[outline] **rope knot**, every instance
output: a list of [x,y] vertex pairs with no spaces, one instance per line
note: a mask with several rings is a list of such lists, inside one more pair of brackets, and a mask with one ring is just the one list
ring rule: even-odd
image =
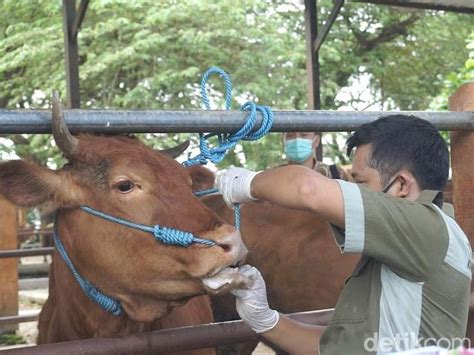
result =
[[116,316],[122,315],[122,308],[119,302],[104,294],[100,291],[92,284],[87,281],[86,293],[92,301],[96,302],[100,307]]
[[159,225],[155,225],[154,228],[153,234],[156,240],[160,241],[167,244],[175,245],[188,246],[192,244],[194,240],[194,236],[191,233],[165,227]]

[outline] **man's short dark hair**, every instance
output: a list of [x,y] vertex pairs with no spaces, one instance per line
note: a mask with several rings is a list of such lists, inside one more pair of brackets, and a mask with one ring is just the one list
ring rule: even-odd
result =
[[371,144],[372,152],[367,164],[378,171],[381,176],[383,186],[389,184],[391,178],[402,169],[406,169],[412,173],[421,189],[443,190],[448,180],[449,168],[449,154],[447,144],[438,131],[430,122],[414,116],[398,115],[390,115],[360,126],[347,141],[347,155],[350,156],[353,148],[366,144]]

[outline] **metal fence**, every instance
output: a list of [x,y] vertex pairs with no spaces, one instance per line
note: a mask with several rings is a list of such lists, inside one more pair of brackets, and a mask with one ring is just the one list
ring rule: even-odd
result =
[[48,255],[52,255],[54,250],[54,247],[46,247],[44,248],[20,249],[2,250],[0,250],[0,259],[3,258],[11,258],[20,257],[35,256]]
[[[18,249],[4,250],[0,250],[0,259],[5,258],[13,258],[20,257],[37,256],[52,255],[54,247],[46,247],[42,248],[38,248]],[[53,236],[53,229],[22,229],[17,231],[17,236],[20,237],[35,236],[39,235],[46,236]]]
[[[235,344],[259,339],[258,335],[251,330],[246,324],[241,321],[226,322],[192,326],[137,334],[119,338],[95,338],[83,340],[41,345],[34,347],[28,347],[6,351],[5,354],[27,355],[32,354],[58,355],[67,354],[99,354],[103,355],[134,354],[167,354],[179,351],[209,348],[221,345]],[[326,325],[332,317],[333,309],[298,313],[288,315],[293,319],[305,323],[317,325]]]
[[[187,111],[162,111],[98,110],[65,110],[65,117],[69,130],[73,133],[79,132],[116,134],[123,133],[151,133],[155,132],[170,133],[221,132],[235,132],[245,124],[247,116],[247,112],[237,111],[203,111],[199,110]],[[474,112],[440,112],[418,111],[383,112],[322,111],[274,111],[274,121],[271,131],[275,132],[294,131],[350,131],[365,123],[371,122],[383,116],[398,114],[414,115],[432,122],[439,130],[457,130],[474,131]],[[51,133],[51,110],[0,110],[0,134],[27,133]],[[259,128],[263,119],[258,115],[255,130]]]

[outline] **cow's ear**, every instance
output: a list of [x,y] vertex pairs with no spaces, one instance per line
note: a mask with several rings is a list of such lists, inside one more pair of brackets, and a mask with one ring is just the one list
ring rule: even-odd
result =
[[27,207],[31,207],[39,205],[49,201],[58,207],[72,204],[73,194],[70,184],[67,180],[62,178],[62,172],[56,171],[19,160],[0,163],[0,194],[18,206]]
[[198,165],[194,166],[188,168],[188,171],[191,177],[192,181],[192,191],[194,192],[213,188],[214,184],[215,176],[213,172],[206,168]]

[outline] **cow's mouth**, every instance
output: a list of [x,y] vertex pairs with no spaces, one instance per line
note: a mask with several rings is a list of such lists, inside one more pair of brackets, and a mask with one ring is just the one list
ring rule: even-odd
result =
[[250,281],[248,277],[240,273],[238,267],[225,267],[212,275],[202,278],[203,285],[206,292],[213,295],[223,294],[228,292],[233,289],[238,288],[247,288]]

